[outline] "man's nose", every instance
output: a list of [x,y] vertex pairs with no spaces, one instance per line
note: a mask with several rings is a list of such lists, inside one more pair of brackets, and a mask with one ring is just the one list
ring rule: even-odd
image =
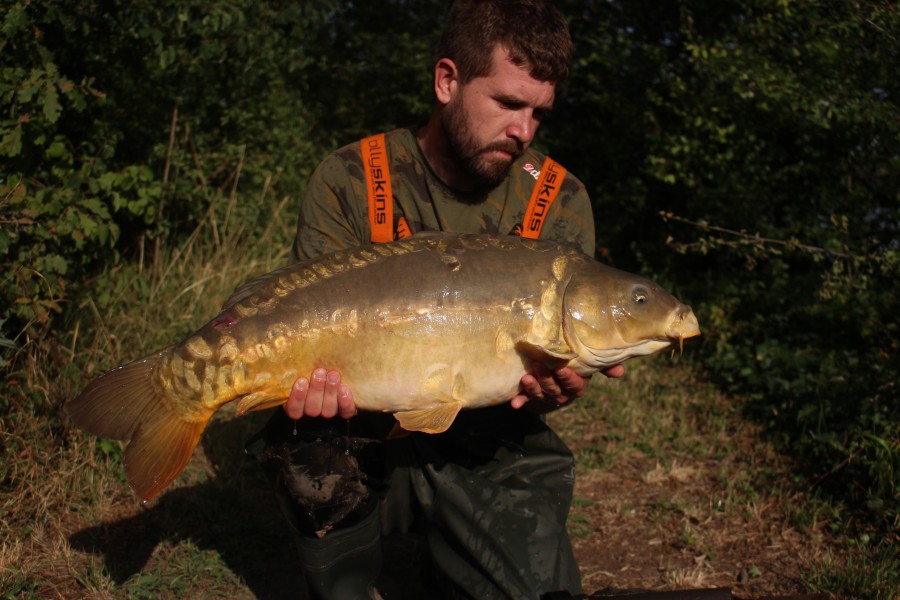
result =
[[507,136],[515,139],[524,145],[529,145],[535,134],[538,123],[534,116],[532,109],[524,109],[517,112],[507,129]]

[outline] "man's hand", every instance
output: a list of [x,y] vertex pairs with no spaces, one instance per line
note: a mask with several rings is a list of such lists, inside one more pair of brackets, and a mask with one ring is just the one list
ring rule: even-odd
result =
[[[567,402],[581,397],[585,394],[590,378],[584,378],[568,367],[561,367],[552,371],[542,364],[532,363],[532,373],[524,375],[520,381],[521,393],[511,399],[512,408],[519,409],[528,404],[529,408],[541,413],[548,412],[556,409]],[[620,364],[608,368],[601,372],[608,377],[617,378],[623,376],[625,371],[624,367]]]
[[348,419],[357,413],[351,390],[348,386],[340,383],[341,377],[337,371],[327,371],[323,368],[317,368],[309,379],[302,377],[296,380],[291,389],[289,397],[283,408],[288,417],[296,420],[305,417],[317,417],[332,418],[338,415],[344,419]]

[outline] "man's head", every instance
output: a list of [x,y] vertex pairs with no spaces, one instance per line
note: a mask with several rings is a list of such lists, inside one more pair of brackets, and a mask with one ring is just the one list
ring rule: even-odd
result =
[[471,189],[498,184],[506,177],[513,162],[520,157],[531,143],[542,118],[552,107],[557,83],[568,75],[572,46],[566,21],[556,8],[542,0],[457,0],[451,8],[435,61],[436,126],[428,129],[440,131],[441,142],[429,147],[440,149],[427,154],[432,164],[451,186],[461,189]]
[[555,6],[545,0],[456,0],[450,8],[444,30],[436,51],[435,62],[443,58],[451,59],[457,66],[462,84],[474,78],[490,74],[493,50],[498,46],[506,47],[513,64],[526,69],[533,78],[558,84],[568,76],[572,54],[572,42],[565,18]]

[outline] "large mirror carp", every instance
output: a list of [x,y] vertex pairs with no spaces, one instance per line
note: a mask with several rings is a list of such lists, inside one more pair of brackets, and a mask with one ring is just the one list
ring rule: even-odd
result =
[[339,371],[360,410],[391,412],[407,431],[439,434],[450,426],[459,411],[503,403],[515,395],[531,360],[554,368],[566,364],[584,377],[633,357],[651,353],[700,334],[697,318],[690,308],[647,279],[603,265],[570,246],[509,236],[431,234],[389,243],[349,249],[274,271],[242,286],[226,302],[221,313],[182,342],[97,377],[66,408],[74,423],[95,436],[129,441],[123,458],[127,479],[142,500],[151,500],[183,470],[213,413],[224,404],[237,400],[238,414],[283,405],[295,380],[321,366]]

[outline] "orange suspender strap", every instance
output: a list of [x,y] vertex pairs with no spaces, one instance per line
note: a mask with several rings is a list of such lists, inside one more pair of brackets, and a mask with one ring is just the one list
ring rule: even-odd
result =
[[385,142],[384,133],[364,138],[360,143],[365,176],[368,202],[368,212],[371,229],[371,242],[376,243],[382,243],[404,238],[412,235],[404,217],[400,216],[397,225],[396,238],[394,231],[393,200],[389,162]]
[[376,243],[393,241],[393,201],[388,159],[385,146],[385,138],[384,133],[364,138],[360,143],[367,190],[369,219],[371,227],[371,241]]
[[567,172],[565,168],[547,156],[541,168],[540,175],[532,192],[522,225],[521,237],[537,239],[540,234],[550,207],[557,197],[563,180]]

